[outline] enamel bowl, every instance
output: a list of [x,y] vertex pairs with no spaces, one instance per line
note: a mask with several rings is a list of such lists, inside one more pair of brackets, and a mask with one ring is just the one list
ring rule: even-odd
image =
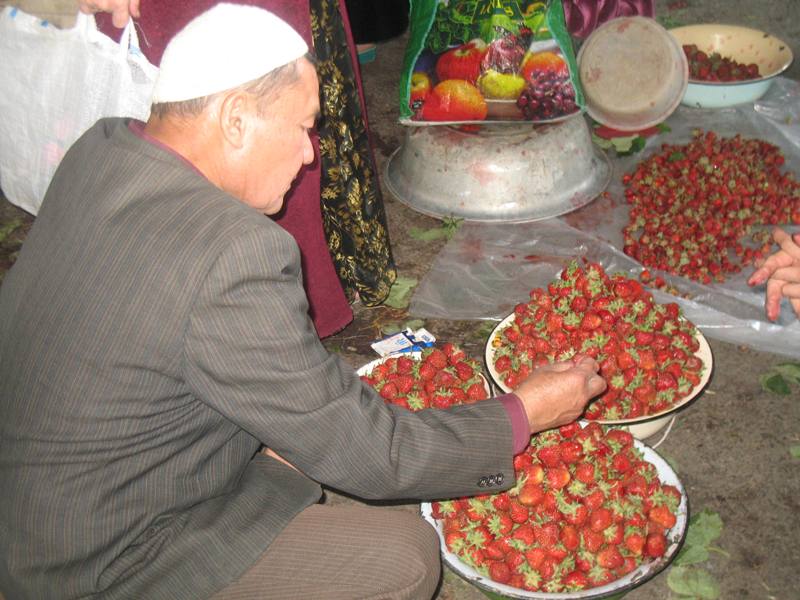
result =
[[793,54],[787,43],[762,31],[740,26],[717,24],[698,24],[670,29],[669,33],[682,45],[695,44],[702,51],[708,54],[715,52],[744,64],[756,63],[762,76],[757,79],[733,82],[708,82],[690,79],[681,103],[685,105],[698,108],[718,108],[754,102],[766,93],[775,78],[785,71],[792,64]]

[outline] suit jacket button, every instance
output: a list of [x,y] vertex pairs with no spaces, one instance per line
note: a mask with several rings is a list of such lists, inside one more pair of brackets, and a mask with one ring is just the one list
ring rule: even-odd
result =
[[480,487],[486,487],[487,485],[487,478],[485,477],[483,477],[479,480],[478,485]]
[[497,484],[497,481],[495,476],[490,476],[487,478],[487,482],[489,486],[493,486]]
[[501,485],[502,484],[504,480],[504,476],[503,473],[498,473],[495,477],[496,483],[497,485]]

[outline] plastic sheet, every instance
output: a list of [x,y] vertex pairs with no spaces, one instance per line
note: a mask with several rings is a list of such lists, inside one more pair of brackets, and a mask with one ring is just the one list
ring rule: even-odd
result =
[[[800,175],[800,84],[780,77],[758,104],[724,109],[705,110],[680,107],[667,122],[672,132],[652,138],[643,152],[630,157],[612,158],[614,172],[607,197],[601,197],[579,210],[557,219],[521,224],[493,224],[465,223],[444,248],[415,292],[410,307],[411,314],[424,318],[498,320],[510,313],[516,303],[527,300],[530,289],[546,285],[568,261],[580,256],[601,263],[608,272],[623,272],[636,278],[644,267],[621,252],[622,228],[627,221],[627,206],[623,200],[621,176],[665,143],[683,144],[689,141],[693,129],[711,130],[722,136],[740,134],[774,143],[782,149],[786,159],[784,170]],[[677,301],[685,313],[708,337],[788,356],[800,357],[800,323],[787,301],[776,324],[766,320],[763,309],[764,287],[751,288],[745,284],[750,272],[746,270],[721,284],[703,285],[684,278],[654,271],[690,299],[675,296],[656,290],[654,294],[659,302]]]

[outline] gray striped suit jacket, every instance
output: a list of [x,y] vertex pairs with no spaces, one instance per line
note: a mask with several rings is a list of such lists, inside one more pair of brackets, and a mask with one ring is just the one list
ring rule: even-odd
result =
[[[249,567],[293,516],[320,498],[320,483],[366,498],[434,498],[487,492],[477,484],[482,477],[504,472],[507,486],[513,482],[511,427],[503,406],[495,400],[445,411],[411,412],[390,408],[341,360],[325,351],[310,322],[301,281],[299,250],[291,237],[271,220],[219,190],[178,157],[135,136],[120,119],[98,121],[66,154],[16,264],[0,289],[0,588],[8,598],[201,598],[221,589]],[[263,442],[298,467],[302,474],[256,451]]]

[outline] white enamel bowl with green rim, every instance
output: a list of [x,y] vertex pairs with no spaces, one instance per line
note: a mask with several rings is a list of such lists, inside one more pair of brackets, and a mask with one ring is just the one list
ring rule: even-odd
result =
[[641,585],[664,569],[674,558],[681,546],[686,531],[688,519],[688,499],[685,489],[674,471],[656,451],[634,439],[634,446],[643,453],[643,459],[654,465],[662,482],[675,487],[680,491],[681,498],[676,515],[676,523],[667,534],[667,547],[664,555],[655,560],[644,562],[636,569],[621,578],[605,585],[573,592],[551,593],[529,591],[498,583],[483,575],[462,561],[446,547],[442,522],[432,518],[432,503],[422,503],[421,512],[424,519],[434,527],[439,537],[441,554],[446,565],[461,577],[481,589],[513,599],[556,600],[587,600],[601,598],[627,591]]
[[719,108],[754,102],[765,94],[776,77],[788,69],[793,60],[792,50],[785,42],[763,31],[735,25],[713,24],[697,24],[670,29],[669,32],[681,46],[693,44],[708,55],[715,52],[743,64],[758,64],[761,76],[756,79],[732,82],[708,82],[689,78],[688,86],[681,102],[687,106],[698,108]]
[[[684,397],[667,409],[658,413],[628,419],[608,420],[595,420],[603,426],[614,426],[627,429],[637,439],[642,440],[654,435],[667,426],[677,410],[684,406],[697,396],[707,384],[711,376],[713,361],[711,349],[705,337],[698,330],[698,337],[699,347],[695,354],[702,362],[704,367],[699,383]],[[486,345],[485,354],[485,360],[489,374],[496,385],[504,392],[513,391],[503,383],[503,378],[494,367],[496,351],[500,346],[500,335],[504,329],[513,323],[515,315],[512,313],[502,320],[494,329],[490,335]]]

